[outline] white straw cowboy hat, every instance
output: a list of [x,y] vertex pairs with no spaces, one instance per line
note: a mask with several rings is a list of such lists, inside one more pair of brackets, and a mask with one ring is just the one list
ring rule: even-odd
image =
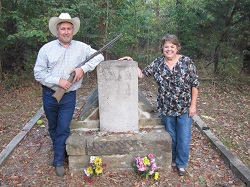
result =
[[68,13],[61,13],[59,17],[52,17],[49,22],[49,29],[53,35],[57,37],[58,35],[56,29],[57,31],[57,25],[62,22],[68,22],[73,24],[74,26],[74,31],[73,35],[74,35],[79,31],[80,25],[80,19],[78,17],[72,18],[71,17]]

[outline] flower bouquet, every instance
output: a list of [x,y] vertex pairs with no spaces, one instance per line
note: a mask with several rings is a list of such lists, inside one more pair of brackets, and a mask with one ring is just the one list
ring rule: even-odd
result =
[[156,181],[157,180],[159,176],[159,172],[157,172],[157,167],[155,159],[153,154],[149,154],[149,155],[142,158],[141,157],[137,157],[135,158],[135,162],[133,163],[133,167],[134,167],[136,172],[140,174],[143,178],[153,177]]
[[107,165],[102,163],[102,158],[94,156],[91,156],[90,159],[89,166],[85,169],[84,170],[85,175],[84,177],[84,181],[86,181],[90,183],[93,182],[92,177],[95,175],[99,175],[99,174],[103,173],[103,168]]

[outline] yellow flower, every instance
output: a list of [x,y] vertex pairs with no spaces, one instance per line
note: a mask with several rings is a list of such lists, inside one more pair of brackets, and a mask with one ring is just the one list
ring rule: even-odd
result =
[[143,164],[145,165],[149,165],[150,164],[150,160],[146,157],[144,157],[143,160]]
[[102,163],[102,159],[100,157],[96,157],[93,162],[94,162],[95,165],[101,165]]
[[85,181],[82,181],[82,184],[85,185]]
[[159,172],[155,172],[154,179],[157,180],[159,176]]
[[93,170],[91,166],[90,165],[87,169],[87,173],[92,174],[93,174]]
[[97,175],[103,172],[103,168],[101,166],[97,166],[95,170],[95,171],[97,174]]

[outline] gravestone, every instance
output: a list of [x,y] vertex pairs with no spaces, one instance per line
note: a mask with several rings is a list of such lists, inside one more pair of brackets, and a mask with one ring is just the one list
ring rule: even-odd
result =
[[105,168],[106,171],[110,171],[133,170],[132,164],[137,156],[143,157],[151,153],[154,154],[159,169],[168,172],[171,170],[171,138],[164,128],[160,121],[159,115],[155,113],[144,95],[138,89],[138,81],[137,62],[131,61],[116,61],[105,61],[100,63],[97,68],[98,87],[93,90],[88,98],[80,116],[78,123],[73,121],[71,125],[71,133],[66,142],[66,149],[69,156],[69,168],[71,172],[79,172],[88,166],[90,156],[100,156],[107,165]]
[[138,79],[137,62],[133,61],[113,61],[112,60],[103,62],[97,67],[98,77],[98,93],[99,103],[100,125],[100,132],[121,132],[138,131]]

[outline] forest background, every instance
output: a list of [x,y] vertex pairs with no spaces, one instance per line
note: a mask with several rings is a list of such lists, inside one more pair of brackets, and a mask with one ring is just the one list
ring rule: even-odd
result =
[[249,0],[135,0],[95,0],[91,1],[83,0],[14,0],[10,1],[6,0],[0,0],[0,44],[0,80],[3,81],[6,88],[16,86],[24,80],[33,79],[33,67],[38,51],[42,45],[51,40],[55,39],[48,29],[48,22],[51,17],[56,16],[63,12],[67,12],[73,17],[79,17],[81,21],[80,32],[73,38],[90,44],[94,48],[98,49],[120,33],[124,35],[113,47],[109,48],[106,54],[106,59],[114,59],[126,55],[134,57],[140,66],[144,66],[160,55],[159,44],[162,37],[168,33],[177,35],[180,40],[182,47],[181,53],[189,56],[194,59],[198,68],[208,69],[212,70],[207,74],[225,76],[236,78],[240,75],[250,73],[249,54],[250,56],[250,4]]

